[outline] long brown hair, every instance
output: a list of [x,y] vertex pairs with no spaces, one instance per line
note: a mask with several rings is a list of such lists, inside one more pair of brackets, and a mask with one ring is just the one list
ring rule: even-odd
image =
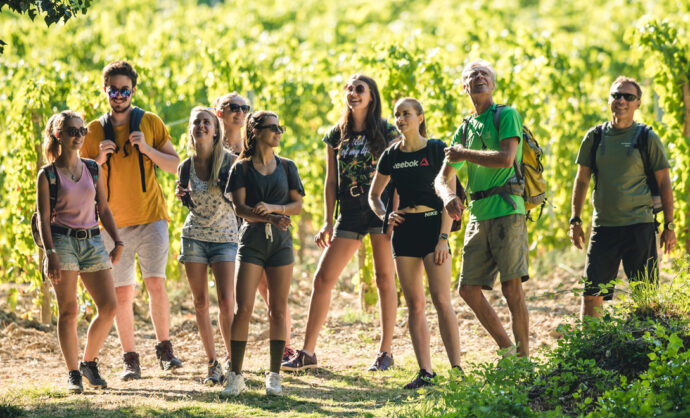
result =
[[275,112],[264,110],[259,111],[247,114],[245,124],[245,128],[242,151],[239,157],[239,160],[246,160],[251,158],[256,152],[256,137],[254,133],[254,129],[259,126],[269,117],[274,117],[278,118],[278,116]]
[[[355,74],[350,79],[347,84],[355,80],[361,81],[365,83],[369,86],[371,97],[371,101],[368,107],[365,122],[365,136],[369,150],[377,159],[385,149],[387,145],[387,141],[385,135],[385,122],[381,117],[382,111],[380,94],[376,83],[372,78],[362,74]],[[353,130],[354,122],[352,109],[348,106],[338,123],[342,143],[353,137]]]
[[68,121],[72,119],[79,119],[83,122],[83,118],[77,113],[71,110],[65,110],[51,116],[48,121],[44,133],[44,151],[47,162],[51,163],[55,162],[61,153],[61,146],[58,137],[54,136],[56,131],[62,132],[65,128]]

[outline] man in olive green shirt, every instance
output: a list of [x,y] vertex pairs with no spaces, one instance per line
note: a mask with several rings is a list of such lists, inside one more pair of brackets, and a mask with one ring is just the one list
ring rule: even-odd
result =
[[[594,205],[592,234],[587,252],[586,271],[587,281],[582,301],[582,316],[600,316],[604,300],[611,300],[614,288],[608,283],[615,279],[622,259],[625,272],[629,280],[657,280],[658,274],[655,220],[652,195],[645,171],[645,165],[640,148],[643,142],[639,139],[647,132],[647,152],[649,165],[659,189],[664,217],[664,229],[661,235],[661,244],[667,254],[672,250],[676,242],[673,220],[673,197],[669,172],[669,164],[659,137],[642,124],[634,122],[634,114],[639,107],[642,93],[639,84],[633,79],[621,76],[612,84],[608,101],[612,117],[611,121],[589,130],[583,140],[576,160],[578,168],[572,195],[572,213],[569,236],[574,246],[580,249],[584,246],[585,238],[580,217],[592,174],[595,173],[595,183],[592,200]],[[600,139],[593,155],[593,148],[596,137]]]

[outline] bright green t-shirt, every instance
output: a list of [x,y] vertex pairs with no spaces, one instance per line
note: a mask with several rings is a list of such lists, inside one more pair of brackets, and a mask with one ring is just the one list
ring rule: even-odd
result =
[[[493,120],[496,106],[495,104],[482,113],[470,119],[467,134],[467,149],[481,150],[484,143],[487,150],[500,150],[500,141],[507,138],[517,137],[519,141],[516,156],[517,164],[521,164],[522,156],[522,121],[517,111],[508,105],[501,110],[499,128],[500,134],[496,131]],[[520,196],[510,195],[516,205],[515,209],[499,195],[495,195],[482,199],[471,201],[470,208],[470,221],[479,221],[496,218],[512,214],[525,214],[524,199]],[[468,162],[468,188],[470,192],[484,191],[494,187],[504,185],[515,173],[513,167],[503,168],[490,168]],[[462,124],[456,131],[450,145],[461,144]],[[465,161],[457,163],[447,163],[457,169],[461,168]]]
[[[604,126],[603,137],[597,149],[596,163],[598,170],[598,182],[592,194],[594,209],[593,226],[622,226],[653,222],[653,204],[649,187],[646,181],[643,162],[639,150],[635,148],[637,130],[643,127],[636,122],[630,128],[616,129],[608,121]],[[670,167],[664,151],[664,147],[656,133],[650,131],[648,139],[648,153],[652,170],[656,171]],[[594,139],[594,128],[585,134],[575,163],[592,168],[591,151]]]

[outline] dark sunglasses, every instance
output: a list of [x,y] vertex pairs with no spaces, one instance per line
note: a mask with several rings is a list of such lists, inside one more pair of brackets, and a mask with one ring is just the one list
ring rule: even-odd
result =
[[64,129],[64,132],[70,137],[81,137],[86,135],[88,131],[88,129],[84,127],[77,128],[73,127],[68,127]]
[[124,87],[120,89],[119,89],[112,87],[108,87],[107,92],[109,98],[113,99],[119,96],[120,96],[126,99],[127,98],[131,96],[132,92],[132,90],[128,87]]
[[247,114],[251,109],[252,108],[248,105],[241,105],[233,103],[229,103],[225,108],[230,110],[230,112],[235,113],[242,111],[240,112]]
[[365,92],[365,88],[364,84],[358,84],[356,85],[350,84],[346,86],[345,90],[348,92],[353,92],[353,91],[358,94],[362,94]]
[[285,132],[285,128],[284,127],[279,125],[272,124],[270,125],[257,126],[256,129],[262,129],[266,128],[271,130],[272,132],[277,133],[283,133]]
[[624,98],[626,101],[631,102],[638,99],[636,95],[628,93],[621,93],[617,92],[615,93],[611,93],[611,97],[615,100],[619,100],[620,98]]

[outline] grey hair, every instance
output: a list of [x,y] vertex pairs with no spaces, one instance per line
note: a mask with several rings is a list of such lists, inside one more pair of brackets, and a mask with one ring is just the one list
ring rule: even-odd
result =
[[495,84],[496,80],[496,73],[492,65],[487,61],[482,59],[478,59],[465,65],[461,73],[463,84],[465,83],[467,78],[473,69],[480,67],[487,69],[491,77],[493,83]]

